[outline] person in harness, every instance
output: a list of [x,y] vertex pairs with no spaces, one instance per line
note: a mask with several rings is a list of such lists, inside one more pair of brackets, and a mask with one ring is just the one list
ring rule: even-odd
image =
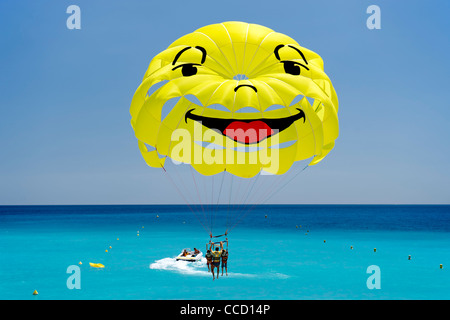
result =
[[219,270],[221,258],[221,256],[223,249],[223,243],[221,240],[220,245],[220,249],[217,245],[215,248],[215,250],[213,250],[213,245],[215,245],[215,243],[213,241],[210,245],[210,249],[212,256],[212,260],[211,271],[213,276],[213,280],[215,280],[215,276],[214,269],[217,268],[217,280],[219,277]]
[[[226,275],[227,276],[228,276],[227,271],[227,267],[228,253],[228,249],[224,249],[226,250],[223,250],[221,255],[222,261],[222,266],[221,264],[222,271],[222,275],[223,277],[223,273],[225,267]],[[228,246],[228,239],[227,241],[226,240]]]
[[210,266],[212,262],[212,257],[213,257],[210,250],[207,250],[207,252],[205,256],[207,263],[208,272],[212,271],[210,270]]

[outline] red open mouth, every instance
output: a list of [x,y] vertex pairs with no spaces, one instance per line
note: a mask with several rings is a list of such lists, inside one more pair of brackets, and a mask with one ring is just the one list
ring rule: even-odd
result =
[[202,125],[214,130],[219,130],[221,134],[243,144],[251,144],[258,143],[271,136],[284,130],[290,126],[293,122],[302,118],[304,123],[306,118],[305,114],[302,109],[297,108],[299,113],[285,118],[269,119],[264,118],[256,119],[229,119],[213,118],[196,115],[191,112],[195,109],[192,109],[187,112],[186,111],[185,120],[190,119],[201,123]]
[[230,138],[238,142],[248,144],[257,143],[274,134],[274,130],[273,130],[264,122],[260,120],[256,120],[248,123],[241,121],[234,121],[229,124],[224,131],[224,134]]

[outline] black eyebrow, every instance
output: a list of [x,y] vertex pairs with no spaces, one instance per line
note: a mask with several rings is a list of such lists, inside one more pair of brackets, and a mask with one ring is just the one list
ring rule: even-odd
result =
[[308,67],[300,63],[295,61],[285,60],[280,60],[281,64],[282,63],[288,62],[299,65],[303,67],[308,70],[310,70]]
[[[186,47],[179,51],[175,57],[173,62],[172,65],[175,65],[176,62],[181,55],[181,54],[187,50],[193,48],[191,47]],[[194,47],[202,52],[202,58],[201,62],[202,64],[204,63],[206,58],[206,54],[207,54],[205,49],[204,48],[200,46],[198,46]]]
[[202,65],[205,61],[207,53],[205,48],[204,50],[204,48],[200,46],[196,46],[195,48],[201,51],[202,51],[202,58],[201,63]]
[[[183,65],[179,65],[173,68],[172,67],[172,71],[184,66],[185,66],[188,64],[181,64]],[[201,64],[193,63],[189,63],[188,65],[192,65],[192,66],[196,65],[201,66]]]
[[[274,50],[275,58],[276,56],[277,60],[281,60],[278,52],[281,48],[285,46],[286,45],[280,44]],[[307,65],[308,63],[303,53],[297,48],[291,45],[289,45],[287,46],[297,51],[305,62]]]

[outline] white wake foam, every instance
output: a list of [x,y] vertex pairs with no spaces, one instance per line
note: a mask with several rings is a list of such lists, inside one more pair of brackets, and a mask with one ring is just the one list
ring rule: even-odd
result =
[[[211,273],[207,269],[206,262],[206,258],[203,257],[201,260],[195,262],[181,261],[176,261],[176,258],[164,258],[156,261],[150,264],[149,268],[156,270],[163,270],[175,272],[187,275],[201,276],[205,276],[212,277]],[[253,274],[246,274],[242,273],[228,272],[228,275],[234,277],[243,277],[247,278],[258,277],[272,278],[285,279],[290,277],[280,273],[276,273],[272,272],[261,275]]]
[[206,258],[202,258],[201,260],[194,262],[182,261],[178,261],[174,258],[164,258],[154,262],[154,263],[150,264],[150,269],[163,270],[167,270],[189,275],[194,275],[211,276],[210,272],[207,271],[206,262]]

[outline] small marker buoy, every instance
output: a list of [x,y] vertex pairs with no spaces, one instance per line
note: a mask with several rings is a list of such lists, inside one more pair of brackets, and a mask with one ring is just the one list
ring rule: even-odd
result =
[[353,246],[352,246],[349,248],[353,250]]
[[98,263],[91,263],[91,262],[88,264],[92,267],[97,268],[103,268],[106,267],[102,264]]
[[326,243],[326,240],[322,241],[325,243]]
[[105,250],[105,252],[108,252],[108,250]]
[[443,269],[443,265],[441,263],[440,265],[440,269]]
[[408,260],[411,260],[411,255],[408,255]]
[[267,215],[265,215],[265,218],[267,218]]
[[112,247],[113,246],[109,246],[110,250]]
[[144,228],[144,226],[141,227]]
[[156,218],[159,218],[159,215],[157,215]]
[[376,250],[378,249],[374,248],[374,252],[376,252]]
[[82,262],[81,261],[77,264],[82,265]]
[[38,295],[38,294],[37,290],[34,290],[33,295]]
[[117,238],[117,242],[119,239],[120,238]]

